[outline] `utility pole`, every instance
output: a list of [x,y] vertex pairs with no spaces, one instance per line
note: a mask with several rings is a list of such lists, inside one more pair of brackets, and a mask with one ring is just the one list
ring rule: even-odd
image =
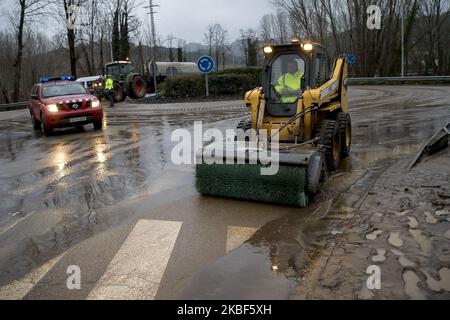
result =
[[404,28],[404,0],[402,0],[401,3],[401,32],[402,36],[401,40],[402,44],[401,55],[401,76],[404,77],[405,77],[405,60],[404,53],[405,49]]
[[173,41],[177,39],[176,37],[175,37],[171,34],[170,33],[167,37],[171,59],[170,59],[171,61],[169,62],[173,62],[173,50],[172,52],[173,46]]
[[155,95],[157,92],[157,88],[156,65],[156,45],[157,47],[156,38],[155,19],[154,15],[158,12],[153,11],[155,7],[159,7],[159,5],[155,5],[153,4],[153,0],[149,0],[149,6],[147,7],[149,10],[148,14],[150,15],[151,25],[151,34],[152,39],[151,43],[152,51],[152,69],[154,85],[155,91]]

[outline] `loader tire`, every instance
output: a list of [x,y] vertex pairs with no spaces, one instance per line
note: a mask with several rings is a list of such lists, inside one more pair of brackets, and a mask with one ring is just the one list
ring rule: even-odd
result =
[[324,120],[320,123],[319,123],[316,129],[316,136],[320,137],[319,143],[326,147],[325,155],[326,159],[327,169],[331,172],[337,170],[339,166],[341,157],[341,136],[339,128],[339,122],[334,120]]
[[351,118],[350,114],[342,112],[337,115],[337,120],[339,124],[339,128],[341,137],[341,159],[345,159],[345,158],[349,157],[351,149],[352,137],[352,129]]

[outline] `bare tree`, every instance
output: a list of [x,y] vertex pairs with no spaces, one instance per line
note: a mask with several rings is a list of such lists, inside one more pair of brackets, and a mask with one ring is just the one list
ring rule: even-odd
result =
[[[15,70],[14,79],[13,101],[17,102],[21,94],[22,64],[24,45],[24,31],[27,23],[31,23],[35,17],[45,14],[45,8],[50,2],[43,0],[16,0],[15,3],[19,5],[6,13],[10,21],[16,32],[17,50],[14,65]],[[18,15],[19,19],[16,19]]]
[[260,37],[263,42],[268,42],[273,40],[277,43],[282,44],[286,43],[291,35],[288,24],[288,14],[281,10],[277,10],[276,14],[272,14],[264,15],[260,21]]
[[[346,53],[354,53],[357,57],[357,64],[351,68],[352,72],[360,76],[389,75],[399,74],[401,67],[401,20],[404,16],[405,27],[404,31],[406,63],[407,71],[410,63],[415,63],[414,69],[420,73],[422,63],[424,71],[435,74],[445,72],[450,65],[448,44],[449,20],[449,0],[412,0],[408,1],[394,0],[272,0],[276,7],[287,14],[291,31],[303,40],[310,40],[319,42],[325,45],[328,49],[330,56],[336,56]],[[370,5],[376,5],[381,8],[382,16],[382,28],[373,30],[366,27],[369,15],[367,11]],[[262,35],[267,38],[269,31],[274,38],[273,25],[274,17],[264,19],[261,23]]]
[[215,56],[215,60],[217,65],[217,69],[219,69],[220,62],[219,59],[222,58],[222,62],[223,70],[225,67],[225,58],[226,56],[225,51],[226,49],[228,32],[219,24],[216,24],[215,27],[214,37],[213,37]]
[[259,41],[257,33],[254,29],[249,29],[245,30],[240,30],[241,38],[241,46],[243,50],[245,57],[246,65],[249,67],[257,66],[258,62],[258,51]]
[[213,47],[214,43],[215,25],[216,24],[210,24],[207,28],[207,30],[204,35],[204,42],[208,47],[208,53],[210,57],[212,54]]
[[15,59],[13,54],[15,45],[15,39],[14,35],[9,32],[0,32],[0,65],[2,66],[0,74],[0,101],[7,103],[9,103],[11,98],[10,93],[11,88],[9,79],[14,78],[14,68],[12,67]]
[[[208,53],[211,57],[214,54],[217,67],[220,65],[220,60],[221,56],[224,60],[225,56],[224,52],[227,45],[228,32],[218,23],[214,23],[209,25],[204,35],[204,41],[208,48]],[[222,60],[223,67],[225,63]]]

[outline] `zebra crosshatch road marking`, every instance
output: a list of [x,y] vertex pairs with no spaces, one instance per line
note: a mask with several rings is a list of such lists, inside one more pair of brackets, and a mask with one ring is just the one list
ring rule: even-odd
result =
[[157,293],[161,279],[165,270],[182,225],[182,222],[140,220],[128,236],[125,242],[119,250],[103,275],[89,295],[88,299],[154,299]]
[[[106,268],[86,294],[87,299],[95,300],[100,299],[151,300],[156,298],[177,241],[186,241],[179,238],[183,223],[176,221],[168,221],[141,219],[132,227],[110,262],[107,261],[107,255],[98,257],[98,265],[105,264]],[[65,288],[66,284],[63,280],[70,276],[65,273],[67,261],[74,263],[80,259],[78,250],[71,250],[50,260],[20,279],[0,287],[0,299],[24,299],[32,292],[31,299],[46,286],[38,286],[49,279],[58,267],[63,273],[59,275],[58,286]],[[258,229],[253,227],[231,226],[223,226],[226,231],[226,251],[222,254],[227,254],[241,245],[251,237]],[[81,268],[81,288],[86,290],[86,272],[91,271]],[[66,262],[63,260],[71,256]]]

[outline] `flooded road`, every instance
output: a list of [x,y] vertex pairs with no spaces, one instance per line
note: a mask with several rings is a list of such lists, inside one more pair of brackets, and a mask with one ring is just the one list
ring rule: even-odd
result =
[[[88,126],[80,130],[64,130],[49,138],[33,131],[26,111],[0,113],[0,298],[63,299],[141,298],[145,299],[202,298],[223,299],[258,298],[286,299],[299,294],[297,286],[320,251],[341,232],[330,217],[350,214],[347,209],[358,202],[395,159],[411,155],[435,132],[447,123],[450,116],[450,88],[446,87],[355,87],[350,90],[353,125],[353,149],[351,157],[330,180],[311,208],[299,209],[222,199],[198,197],[193,186],[193,168],[189,166],[174,166],[169,158],[174,145],[170,138],[174,129],[192,128],[194,121],[203,121],[205,126],[213,126],[220,129],[234,128],[241,118],[248,114],[241,101],[163,105],[134,105],[120,104],[114,109],[105,109],[105,129],[98,133]],[[67,266],[78,265],[83,273],[81,290],[69,290],[66,285]]]

